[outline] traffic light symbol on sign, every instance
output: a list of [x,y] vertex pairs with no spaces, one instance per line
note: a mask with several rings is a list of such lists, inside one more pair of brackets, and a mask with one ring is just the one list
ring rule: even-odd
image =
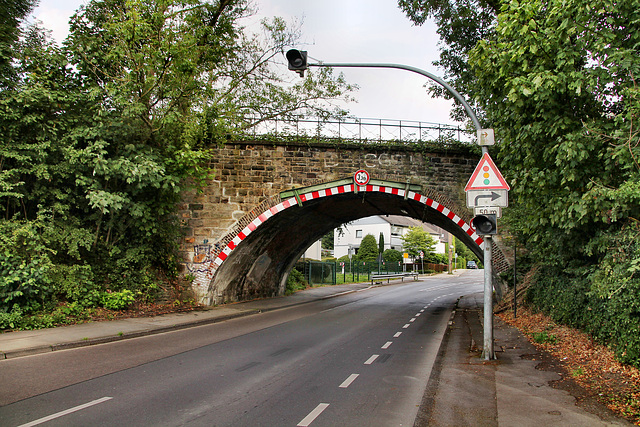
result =
[[472,223],[473,227],[475,228],[478,235],[493,235],[497,234],[497,219],[495,214],[486,214],[484,215],[477,215],[473,218]]
[[307,52],[294,49],[290,49],[292,50],[287,51],[286,56],[288,63],[288,69],[296,72],[302,77],[304,77],[304,71],[308,68],[307,59]]

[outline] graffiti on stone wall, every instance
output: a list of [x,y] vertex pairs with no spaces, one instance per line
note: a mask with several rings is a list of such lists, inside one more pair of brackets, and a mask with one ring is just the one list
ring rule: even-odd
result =
[[211,246],[206,244],[201,245],[194,245],[194,255],[191,263],[197,264],[201,264],[207,261],[209,257]]
[[396,167],[405,163],[412,164],[414,160],[412,155],[394,154],[383,153],[379,154],[372,153],[368,153],[364,155],[364,163],[367,168],[386,167]]

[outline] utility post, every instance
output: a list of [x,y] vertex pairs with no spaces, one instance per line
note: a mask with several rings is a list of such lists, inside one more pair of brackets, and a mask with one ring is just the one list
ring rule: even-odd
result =
[[[300,76],[304,77],[304,72],[309,66],[320,67],[347,68],[390,68],[411,71],[431,79],[443,87],[461,103],[472,121],[477,132],[478,143],[481,147],[483,156],[481,163],[489,156],[487,146],[494,144],[494,129],[483,129],[476,115],[462,95],[442,79],[424,70],[414,67],[400,64],[380,63],[307,63],[308,56],[306,51],[291,49],[286,54],[290,70],[297,72]],[[478,232],[477,235],[484,235],[484,265],[485,269],[484,280],[484,344],[483,357],[488,360],[494,358],[493,345],[493,313],[492,309],[493,299],[493,290],[491,270],[491,237],[486,233]],[[496,213],[507,199],[506,191],[494,192],[487,192],[487,186],[481,188],[481,192],[475,191],[471,197],[475,204],[469,205],[470,192],[465,188],[467,195],[467,203],[468,207],[482,206],[493,212],[493,222],[494,226],[497,217]],[[508,186],[495,166],[493,166],[501,181],[499,189],[508,190]],[[493,182],[496,174],[491,175],[485,179]],[[479,217],[475,212],[474,220]],[[476,175],[475,171],[470,184]],[[487,200],[493,203],[486,204]],[[494,162],[489,159],[491,165]]]

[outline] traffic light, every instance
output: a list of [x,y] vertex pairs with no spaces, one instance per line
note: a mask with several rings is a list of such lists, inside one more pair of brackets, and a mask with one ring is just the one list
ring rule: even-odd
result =
[[288,61],[288,69],[296,72],[302,77],[304,77],[304,72],[307,68],[307,51],[302,51],[295,49],[291,49],[286,53],[286,57]]
[[473,218],[472,223],[473,227],[475,228],[478,235],[493,235],[497,234],[497,221],[496,214],[485,214],[483,215],[477,215]]

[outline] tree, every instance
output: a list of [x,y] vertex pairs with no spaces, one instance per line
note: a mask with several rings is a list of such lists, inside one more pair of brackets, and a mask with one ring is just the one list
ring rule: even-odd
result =
[[383,260],[387,263],[392,263],[394,264],[399,262],[402,261],[403,256],[402,253],[394,249],[388,249],[383,252]]
[[[625,218],[637,218],[640,213],[637,185],[640,170],[636,161],[640,149],[628,138],[635,133],[632,123],[638,112],[636,76],[640,71],[640,63],[637,59],[639,35],[624,32],[639,16],[635,3],[630,1],[617,2],[615,6],[607,1],[594,0],[587,2],[532,1],[518,6],[508,4],[501,12],[496,39],[481,42],[472,52],[471,59],[477,78],[477,99],[482,99],[490,120],[501,132],[500,158],[509,168],[505,171],[512,184],[515,203],[509,211],[519,219],[513,227],[523,234],[521,241],[531,241],[548,255],[550,249],[561,257],[581,258],[585,256],[585,244],[597,231],[611,228],[610,223],[624,223]],[[545,199],[543,206],[533,201]]]
[[379,255],[382,255],[384,251],[384,244],[385,246],[384,238],[384,234],[381,232],[380,231],[378,242],[378,251]]
[[409,229],[402,237],[404,250],[415,260],[419,257],[421,250],[425,256],[434,252],[436,243],[432,236],[425,231],[420,227],[409,227]]
[[358,250],[357,256],[359,261],[376,261],[378,257],[378,246],[375,238],[372,234],[367,234],[362,240],[360,246]]
[[331,231],[323,236],[321,240],[322,249],[334,250],[334,230],[331,230]]
[[15,78],[14,67],[12,63],[14,56],[14,51],[20,35],[20,23],[35,6],[35,0],[13,0],[9,1],[2,1],[0,4],[0,14],[3,18],[0,22],[0,89],[3,89],[15,83]]
[[[298,35],[278,19],[263,22],[264,38],[247,33],[240,21],[250,12],[246,0],[201,1],[197,0],[92,0],[80,8],[72,19],[70,35],[61,48],[49,42],[45,32],[36,27],[28,28],[22,41],[0,28],[0,51],[10,45],[11,84],[0,90],[0,127],[4,136],[0,149],[0,262],[4,281],[0,281],[0,310],[8,311],[14,302],[29,309],[42,308],[44,291],[68,302],[93,303],[96,291],[132,289],[145,296],[159,288],[156,281],[163,277],[176,278],[179,225],[176,212],[182,191],[203,184],[210,176],[205,162],[212,154],[210,148],[225,141],[228,134],[280,113],[286,115],[305,108],[331,114],[332,106],[321,102],[341,97],[352,88],[329,70],[289,86],[275,72],[273,62]],[[18,20],[23,11],[10,16]]]
[[[634,339],[640,326],[640,306],[635,302],[640,286],[636,271],[640,256],[634,243],[640,232],[637,220],[640,214],[640,149],[636,124],[640,115],[639,90],[636,79],[640,72],[640,35],[629,31],[640,19],[637,2],[599,0],[531,1],[503,3],[494,35],[478,42],[470,52],[469,63],[476,76],[475,99],[482,104],[488,121],[499,131],[498,158],[507,167],[503,171],[512,186],[510,206],[504,218],[510,229],[527,248],[531,256],[544,266],[533,279],[532,300],[555,317],[571,324],[583,327],[599,338],[613,344],[619,357],[630,363],[640,365],[640,343]],[[596,314],[584,316],[587,307]]]

